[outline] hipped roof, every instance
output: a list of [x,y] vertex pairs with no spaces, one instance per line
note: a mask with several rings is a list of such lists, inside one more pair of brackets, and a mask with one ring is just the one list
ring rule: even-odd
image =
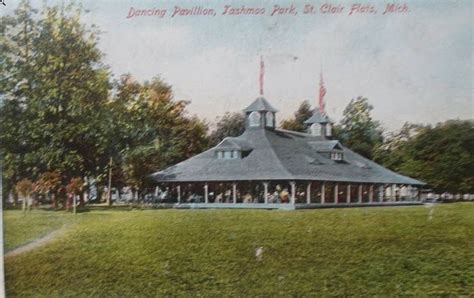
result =
[[[193,157],[152,175],[156,182],[202,182],[209,181],[290,180],[312,180],[363,183],[402,184],[421,185],[425,184],[415,179],[395,173],[372,161],[365,158],[343,146],[339,142],[332,140],[325,140],[320,137],[307,134],[278,129],[261,129],[248,129],[241,136],[234,138],[228,138],[219,145]],[[216,151],[228,148],[245,150],[251,151],[246,157],[235,159],[216,159]],[[344,157],[342,162],[331,160],[329,154],[322,153],[332,148],[343,152]]]

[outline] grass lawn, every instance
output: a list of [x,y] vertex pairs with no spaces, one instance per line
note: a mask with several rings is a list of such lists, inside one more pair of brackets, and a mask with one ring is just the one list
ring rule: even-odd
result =
[[62,226],[77,222],[81,218],[74,217],[71,213],[62,212],[44,211],[34,210],[25,214],[21,211],[15,210],[17,211],[6,211],[3,213],[5,226],[4,232],[5,250],[7,252],[19,246],[45,235],[54,230],[61,228]]
[[[5,211],[5,223],[7,247],[12,247],[64,222],[71,223],[66,233],[47,245],[26,253],[6,259],[6,287],[8,296],[165,296],[223,296],[354,295],[438,295],[443,294],[466,295],[474,293],[474,204],[458,203],[433,206],[433,212],[425,206],[304,210],[293,211],[241,210],[161,210],[129,211],[94,211],[73,216],[69,214],[36,211],[32,216],[23,217],[19,211]],[[259,262],[254,255],[258,247],[263,247],[263,257]],[[46,227],[37,233],[36,225]]]

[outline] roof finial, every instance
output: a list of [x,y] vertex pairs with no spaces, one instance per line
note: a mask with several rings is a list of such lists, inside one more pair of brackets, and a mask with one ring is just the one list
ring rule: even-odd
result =
[[264,92],[263,86],[264,84],[264,65],[263,56],[260,56],[260,70],[259,81],[260,91],[260,95],[263,96]]
[[319,98],[319,110],[323,115],[325,112],[325,106],[324,97],[326,93],[326,90],[324,86],[323,75],[321,70],[320,77],[320,81]]

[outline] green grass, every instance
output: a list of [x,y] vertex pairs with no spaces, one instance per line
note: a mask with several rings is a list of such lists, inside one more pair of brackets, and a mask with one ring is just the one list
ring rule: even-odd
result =
[[[474,204],[457,204],[435,205],[431,221],[426,206],[406,207],[333,209],[290,211],[244,210],[157,210],[135,211],[96,211],[76,215],[76,225],[71,225],[67,233],[48,245],[6,260],[6,290],[10,296],[178,296],[220,296],[359,295],[415,295],[468,294],[474,292]],[[11,219],[16,217],[7,213],[5,225],[7,231],[14,228]],[[256,261],[255,251],[259,246],[264,248],[262,261]],[[37,221],[37,218],[27,217],[23,220]]]
[[63,212],[59,212],[35,210],[25,213],[17,210],[15,211],[5,211],[3,212],[5,226],[4,231],[5,251],[7,252],[19,246],[43,236],[54,230],[58,229],[65,225],[73,223],[77,221],[73,214]]

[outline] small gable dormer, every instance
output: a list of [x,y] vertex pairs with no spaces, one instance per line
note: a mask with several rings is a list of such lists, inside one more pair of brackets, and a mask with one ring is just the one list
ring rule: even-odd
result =
[[247,157],[253,149],[245,141],[239,140],[235,138],[227,137],[218,144],[214,149],[215,153],[215,157],[218,159],[241,159]]
[[309,134],[320,137],[323,139],[332,139],[332,129],[333,121],[328,117],[326,113],[321,113],[317,108],[311,117],[304,122],[307,126],[307,130]]
[[274,129],[276,121],[275,120],[275,114],[277,110],[271,106],[269,102],[263,97],[259,97],[250,105],[244,110],[246,117],[246,129],[251,128],[265,128]]
[[328,140],[326,141],[315,141],[309,142],[309,145],[317,152],[323,156],[327,158],[335,161],[340,162],[344,161],[344,150],[341,144],[336,140]]

